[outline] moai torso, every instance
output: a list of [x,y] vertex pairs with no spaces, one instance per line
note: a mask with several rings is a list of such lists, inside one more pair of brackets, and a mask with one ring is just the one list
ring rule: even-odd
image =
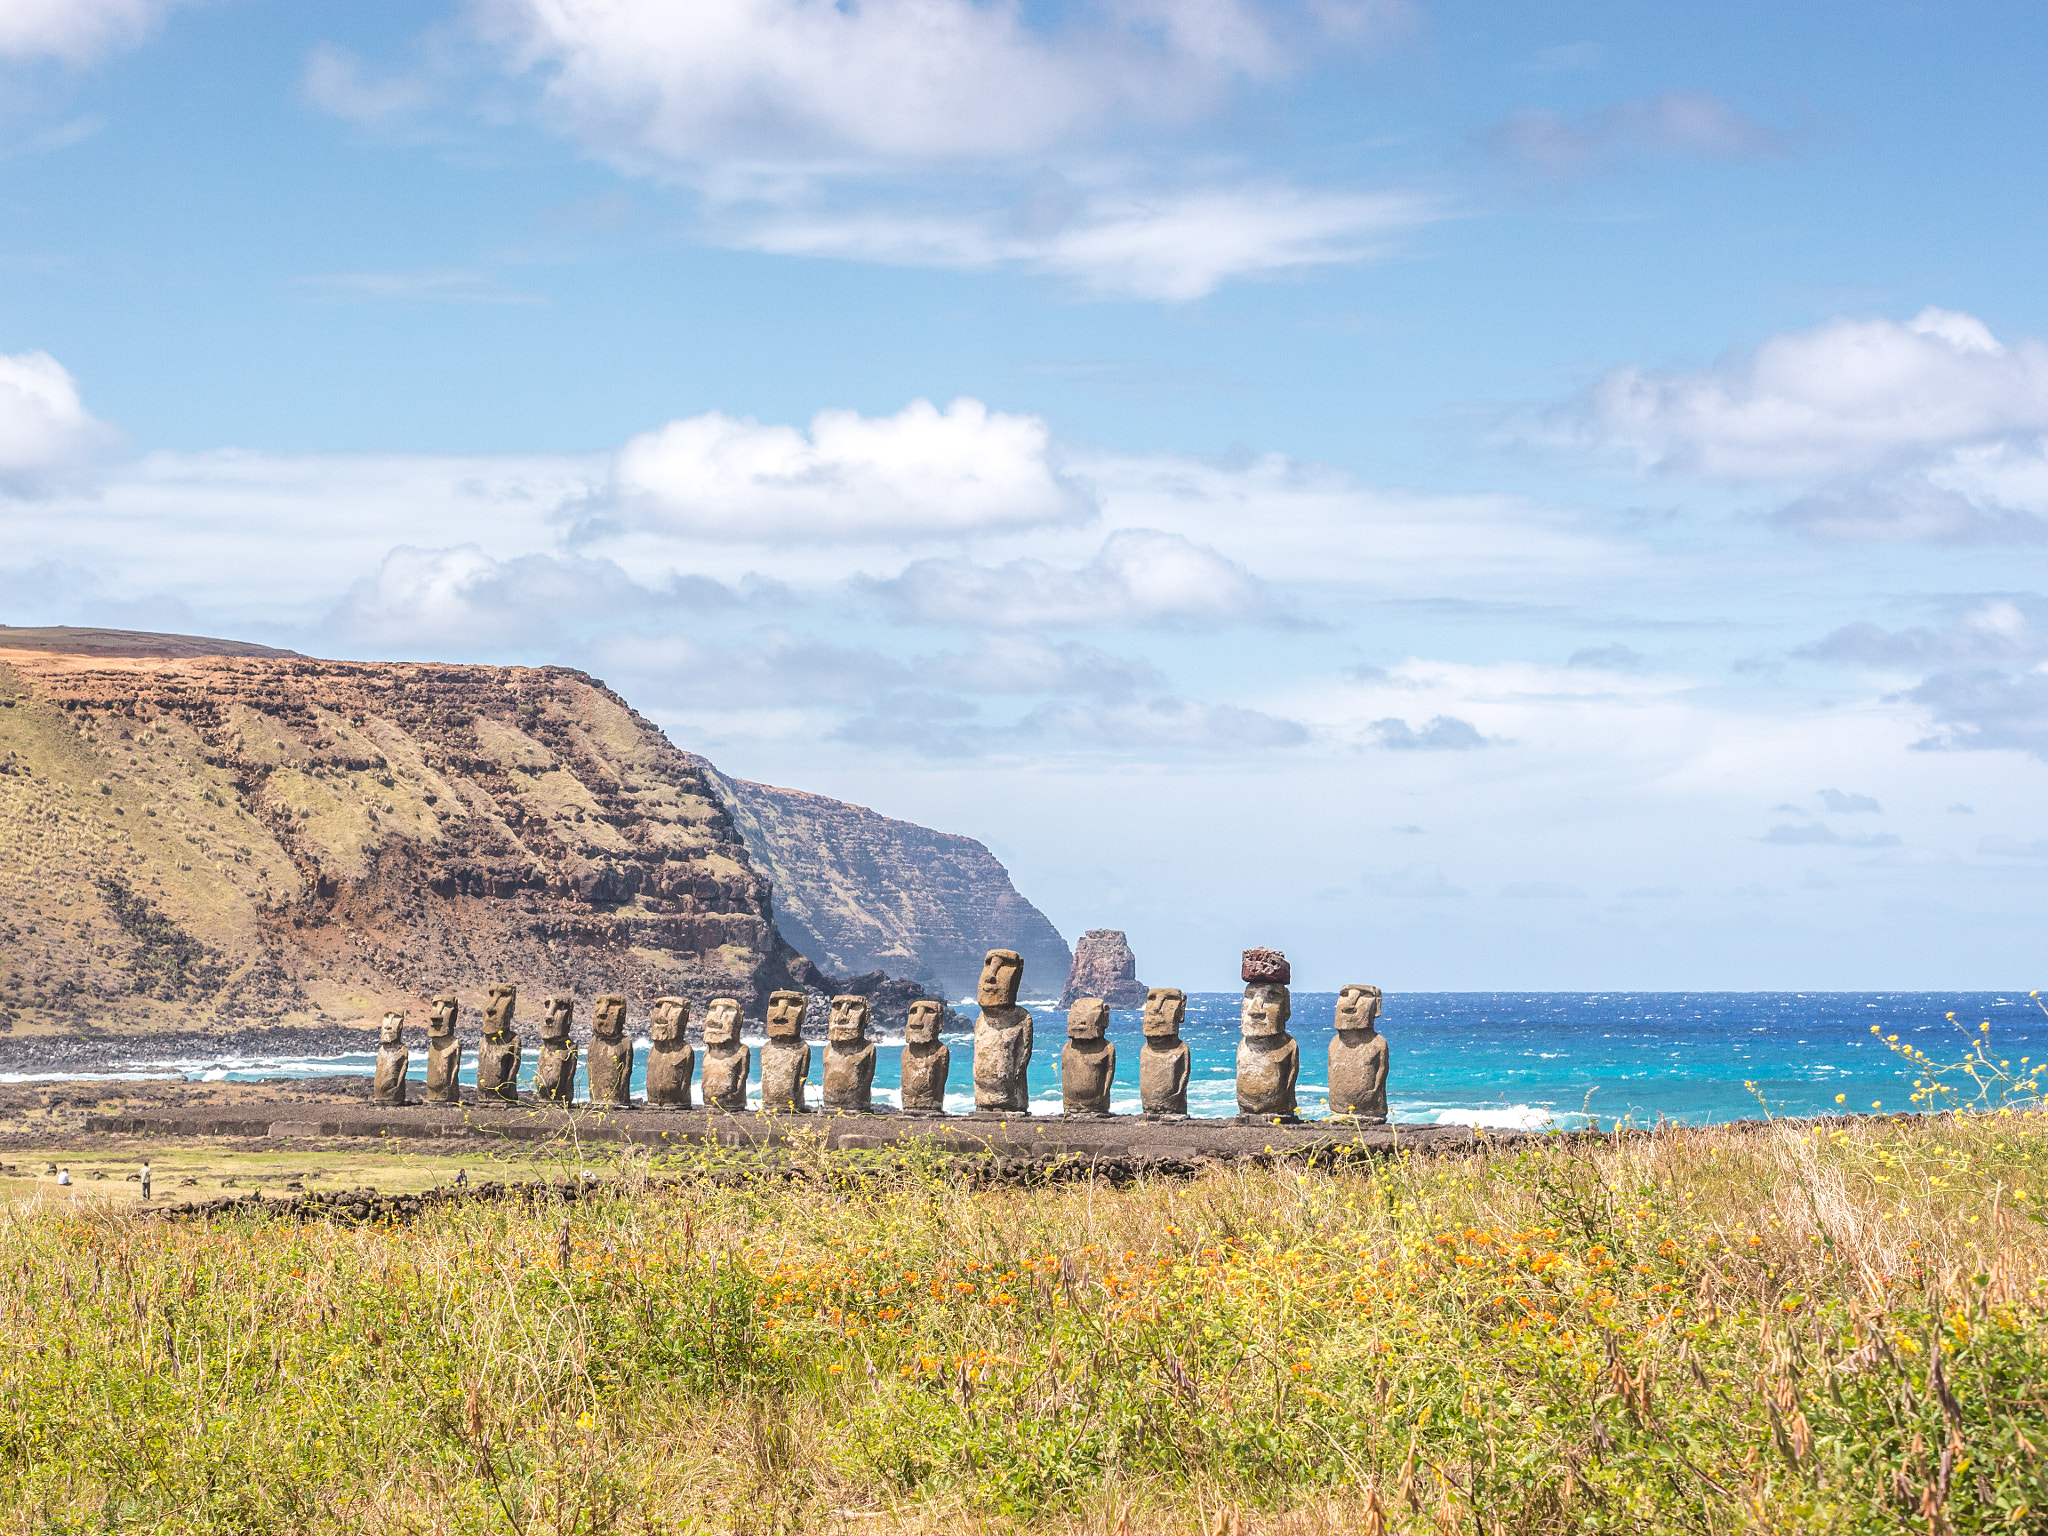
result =
[[455,997],[444,995],[433,1000],[429,1017],[425,1098],[428,1103],[453,1104],[460,1102],[459,1079],[461,1048],[458,1036],[459,1004]]
[[633,1047],[627,1033],[627,999],[611,993],[597,998],[593,1019],[593,1034],[587,1062],[589,1102],[597,1106],[630,1107],[630,1081],[633,1065]]
[[904,1112],[916,1114],[943,1114],[950,1067],[950,1049],[938,1038],[943,1007],[938,1001],[922,1000],[912,1005],[906,1024],[906,1042],[902,1055],[900,1101]]
[[402,1105],[406,1103],[407,1075],[409,1064],[409,1053],[403,1041],[404,1012],[386,1012],[381,1023],[372,1092],[372,1102],[385,1105]]
[[1241,1015],[1241,1040],[1237,1056],[1237,1095],[1241,1117],[1294,1119],[1297,1113],[1295,1090],[1299,1072],[1299,1046],[1285,1029],[1292,1009],[1287,984],[1291,974],[1284,956],[1273,950],[1246,950],[1242,972],[1247,981]]
[[492,987],[487,1001],[478,1058],[478,1085],[480,1101],[494,1099],[512,1103],[518,1102],[517,1086],[522,1056],[521,1046],[515,1030],[516,987],[500,984]]
[[1004,1112],[1029,1112],[1028,1068],[1033,1047],[1033,1022],[1031,1013],[1015,1004],[1022,976],[1022,958],[1013,950],[992,950],[987,953],[978,988],[979,1016],[975,1025],[973,1075],[977,1111]]
[[571,1036],[574,1005],[572,997],[554,996],[547,1000],[542,1027],[542,1040],[535,1085],[537,1097],[545,1101],[567,1103],[573,1100],[577,1063],[577,1047]]
[[1375,1028],[1383,997],[1379,988],[1362,984],[1347,984],[1341,991],[1336,1011],[1335,1030],[1329,1049],[1329,1106],[1333,1115],[1350,1116],[1370,1124],[1387,1122],[1387,1088],[1390,1053],[1386,1039]]
[[866,1033],[871,1009],[867,998],[856,995],[844,995],[833,998],[822,1068],[821,1102],[824,1109],[860,1113],[872,1113],[872,1088],[876,1064],[876,1046]]
[[800,1036],[807,1002],[801,992],[778,991],[771,993],[766,1021],[768,1037],[761,1052],[762,1110],[806,1113],[811,1047]]
[[1069,1010],[1067,1040],[1061,1055],[1062,1112],[1068,1115],[1096,1116],[1109,1114],[1116,1059],[1114,1045],[1105,1038],[1109,1009],[1101,998],[1082,998]]
[[1153,988],[1148,991],[1143,1017],[1144,1042],[1140,1057],[1140,1094],[1144,1111],[1149,1117],[1187,1116],[1187,1089],[1191,1072],[1191,1052],[1179,1033],[1185,1014],[1186,994],[1176,988]]
[[650,1048],[646,1070],[644,1096],[650,1107],[691,1108],[695,1053],[687,1038],[690,1005],[686,999],[665,996],[654,1003],[650,1018]]
[[751,1066],[751,1052],[742,1039],[743,1016],[737,999],[713,998],[707,1011],[704,1029],[705,1053],[703,1065],[702,1088],[705,1106],[732,1112],[743,1112],[748,1108],[747,1095]]

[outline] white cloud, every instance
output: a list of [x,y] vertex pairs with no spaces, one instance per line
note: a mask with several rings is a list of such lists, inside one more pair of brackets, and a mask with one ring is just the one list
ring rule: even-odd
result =
[[1021,220],[1015,208],[986,213],[866,211],[849,214],[786,212],[756,222],[734,221],[727,225],[726,243],[777,253],[971,269],[1008,267],[1069,280],[1098,295],[1172,301],[1199,299],[1232,279],[1264,277],[1371,259],[1384,253],[1394,235],[1444,216],[1438,200],[1407,192],[1369,193],[1312,189],[1284,184],[1168,189],[1148,194],[1122,189],[1077,199],[1072,205]]
[[894,579],[867,583],[902,623],[996,628],[1109,627],[1161,624],[1200,629],[1270,621],[1278,616],[1265,586],[1255,576],[1214,550],[1169,532],[1127,528],[1111,533],[1092,562],[1075,569],[1062,569],[1034,559],[1018,559],[993,568],[962,558],[919,560]]
[[1121,657],[1073,640],[1056,644],[1039,635],[1010,633],[981,636],[967,653],[943,652],[921,663],[920,673],[936,685],[973,693],[1091,695],[1121,698],[1145,689],[1164,688],[1166,680],[1156,667],[1141,658]]
[[1230,705],[1211,704],[1164,694],[1140,701],[1094,705],[1059,703],[1040,706],[1024,718],[1021,734],[1054,738],[1082,746],[1153,752],[1184,749],[1208,752],[1225,752],[1298,746],[1309,741],[1309,733],[1300,723],[1256,710]]
[[30,59],[53,58],[76,64],[87,64],[106,54],[141,42],[178,0],[6,0],[0,7],[0,58]]
[[86,412],[73,378],[54,358],[40,351],[0,356],[0,493],[35,494],[50,489],[111,444],[113,431]]
[[332,115],[362,124],[376,124],[413,112],[428,104],[433,94],[425,81],[406,77],[372,79],[365,73],[361,60],[348,49],[322,42],[308,52],[300,89],[312,105]]
[[1369,729],[1376,744],[1388,750],[1423,751],[1464,751],[1481,749],[1491,744],[1469,721],[1439,714],[1417,729],[1398,717],[1387,717],[1370,722]]
[[2048,432],[2048,348],[2030,337],[2002,344],[1980,320],[1968,315],[1929,307],[1909,322],[1835,320],[1811,330],[1774,336],[1750,353],[1697,372],[1667,372],[1632,366],[1616,369],[1550,423],[1567,440],[1627,455],[1644,468],[1678,471],[1724,481],[1777,480],[1876,472],[2009,436]]
[[[1791,146],[1786,135],[1747,116],[1718,97],[1702,91],[1675,91],[1618,103],[1590,116],[1574,119],[1544,109],[1517,112],[1494,128],[1488,138],[1495,152],[1538,174],[1561,178],[1585,174],[1628,152],[1717,160],[1746,160],[1784,155]],[[1546,51],[1552,54],[1577,56],[1572,49]]]
[[1084,521],[1095,515],[1091,496],[1050,461],[1048,428],[1040,418],[991,412],[978,401],[962,398],[941,411],[921,399],[892,416],[868,418],[843,409],[819,412],[806,432],[711,411],[632,438],[615,457],[608,493],[585,516],[586,532],[624,528],[749,544],[887,542],[977,534]]

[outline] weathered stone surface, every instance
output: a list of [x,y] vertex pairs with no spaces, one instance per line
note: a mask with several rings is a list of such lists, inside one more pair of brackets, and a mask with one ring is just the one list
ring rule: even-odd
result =
[[[776,922],[792,944],[826,970],[841,977],[873,971],[914,978],[945,998],[958,999],[972,991],[983,952],[994,945],[1014,947],[1037,976],[1066,976],[1072,957],[1054,926],[1015,889],[1005,868],[976,840],[887,818],[871,810],[808,793],[725,778],[702,759],[691,759],[723,799],[754,866],[773,881]],[[903,1015],[876,1001],[876,1019],[893,1023]]]
[[1148,990],[1142,1021],[1144,1041],[1140,1057],[1140,1092],[1144,1113],[1156,1117],[1187,1116],[1187,1091],[1191,1073],[1191,1051],[1179,1034],[1185,1015],[1186,995],[1181,989],[1160,987]]
[[1076,1002],[1068,1012],[1067,1041],[1061,1055],[1062,1111],[1068,1115],[1107,1115],[1110,1111],[1116,1056],[1114,1045],[1106,1039],[1109,1008],[1105,1000],[1089,996]]
[[951,1050],[940,1040],[942,1009],[936,1001],[921,1001],[911,1006],[906,1023],[906,1042],[902,1055],[900,1078],[900,1102],[904,1112],[924,1115],[944,1113]]
[[571,1036],[574,1006],[572,997],[554,996],[547,1000],[542,1026],[542,1040],[535,1081],[535,1094],[544,1101],[569,1103],[574,1097],[578,1050]]
[[1376,1023],[1383,1002],[1380,988],[1364,984],[1347,984],[1341,989],[1336,1010],[1335,1029],[1329,1048],[1329,1107],[1333,1115],[1353,1117],[1367,1123],[1382,1124],[1387,1120],[1387,1090],[1390,1052],[1386,1038],[1377,1032]]
[[1112,1008],[1133,1008],[1143,1005],[1148,990],[1136,977],[1136,962],[1123,931],[1111,929],[1088,930],[1075,946],[1073,963],[1059,1005],[1070,1008],[1080,997],[1099,997]]
[[747,1092],[753,1057],[743,1038],[743,1015],[738,999],[723,997],[713,999],[707,1010],[704,1028],[705,1052],[702,1079],[705,1106],[737,1113],[748,1108]]
[[976,990],[981,1010],[976,1022],[973,1073],[977,1111],[1029,1112],[1028,1068],[1033,1045],[1033,1021],[1029,1011],[1015,1005],[1023,974],[1021,956],[1014,950],[994,949],[986,953]]
[[459,1102],[459,1072],[462,1048],[458,1034],[460,1004],[451,994],[433,999],[429,1013],[426,1079],[424,1093],[425,1102],[447,1104]]
[[860,1113],[872,1113],[872,1088],[876,1065],[876,1046],[867,1034],[869,1007],[867,998],[856,995],[842,995],[832,1000],[828,1038],[822,1064],[821,1102],[824,1109]]
[[409,1053],[403,1039],[404,1012],[386,1012],[380,1027],[379,1042],[372,1088],[372,1102],[385,1105],[401,1105],[407,1103],[407,1074],[409,1066]]
[[478,1089],[480,1097],[518,1102],[517,1083],[522,1060],[522,1049],[515,1030],[517,988],[509,983],[490,986],[484,1014],[484,1034],[478,1050]]
[[1241,1039],[1237,1057],[1237,1097],[1241,1116],[1292,1119],[1297,1115],[1296,1088],[1299,1072],[1299,1046],[1286,1029],[1292,1006],[1287,987],[1276,983],[1257,982],[1246,985],[1241,1015]]
[[766,1020],[768,1036],[761,1053],[762,1109],[798,1113],[807,1112],[811,1046],[801,1038],[807,1000],[802,992],[782,989],[770,995]]
[[692,1104],[692,1085],[696,1054],[687,1037],[690,1008],[687,998],[665,997],[657,1000],[650,1013],[650,1045],[644,1081],[644,1097],[649,1106],[667,1108],[689,1108]]
[[592,1039],[589,1048],[586,1071],[590,1101],[593,1105],[622,1107],[630,1104],[630,1080],[634,1062],[633,1046],[627,1035],[627,999],[618,993],[599,996],[594,1006]]
[[1291,967],[1283,952],[1267,948],[1251,948],[1243,952],[1241,963],[1241,979],[1246,983],[1274,983],[1285,986],[1291,982]]

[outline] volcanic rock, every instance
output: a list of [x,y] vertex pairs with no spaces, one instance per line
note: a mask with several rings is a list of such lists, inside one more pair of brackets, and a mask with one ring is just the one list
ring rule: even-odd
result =
[[1117,1009],[1143,1007],[1149,989],[1135,977],[1135,957],[1122,930],[1105,929],[1088,930],[1076,945],[1073,962],[1058,1006],[1069,1007],[1082,997],[1097,997]]
[[1273,983],[1285,986],[1291,982],[1291,966],[1282,952],[1268,948],[1253,948],[1243,951],[1241,963],[1241,978],[1246,983]]

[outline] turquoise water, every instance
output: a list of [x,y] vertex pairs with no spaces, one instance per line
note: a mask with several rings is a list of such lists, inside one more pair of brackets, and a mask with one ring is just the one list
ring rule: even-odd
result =
[[[1840,1093],[1849,1109],[1907,1109],[1913,1074],[1870,1033],[1873,1025],[1944,1060],[1966,1050],[1963,1030],[1943,1017],[1952,1010],[1965,1030],[1990,1020],[1994,1055],[2014,1061],[2048,1054],[2048,1019],[2026,993],[1413,993],[1388,996],[1381,1024],[1392,1050],[1389,1105],[1396,1121],[1528,1128],[1667,1119],[1699,1124],[1752,1116],[1761,1112],[1751,1081],[1777,1114],[1833,1112]],[[1189,1110],[1197,1116],[1233,1114],[1238,992],[1191,995],[1183,1035],[1193,1055]],[[178,1075],[211,1080],[369,1073],[374,1057],[360,1053],[332,1058],[217,1058],[135,1063],[127,1076]],[[1304,1115],[1322,1115],[1335,994],[1296,992],[1290,1028],[1303,1049],[1299,1099]],[[1058,1113],[1058,1058],[1064,1039],[1064,1015],[1050,1006],[1033,1005],[1037,1033],[1030,1080],[1035,1114]],[[1109,1036],[1119,1052],[1114,1108],[1137,1112],[1138,1012],[1113,1012]],[[971,1109],[971,1030],[947,1037],[952,1053],[950,1109]],[[902,1037],[879,1035],[877,1102],[895,1102]],[[812,1080],[821,1072],[823,1043],[813,1042]],[[537,1047],[530,1040],[526,1066],[529,1085]],[[414,1076],[423,1075],[423,1053],[415,1046]],[[464,1081],[474,1082],[473,1057],[465,1062]]]

